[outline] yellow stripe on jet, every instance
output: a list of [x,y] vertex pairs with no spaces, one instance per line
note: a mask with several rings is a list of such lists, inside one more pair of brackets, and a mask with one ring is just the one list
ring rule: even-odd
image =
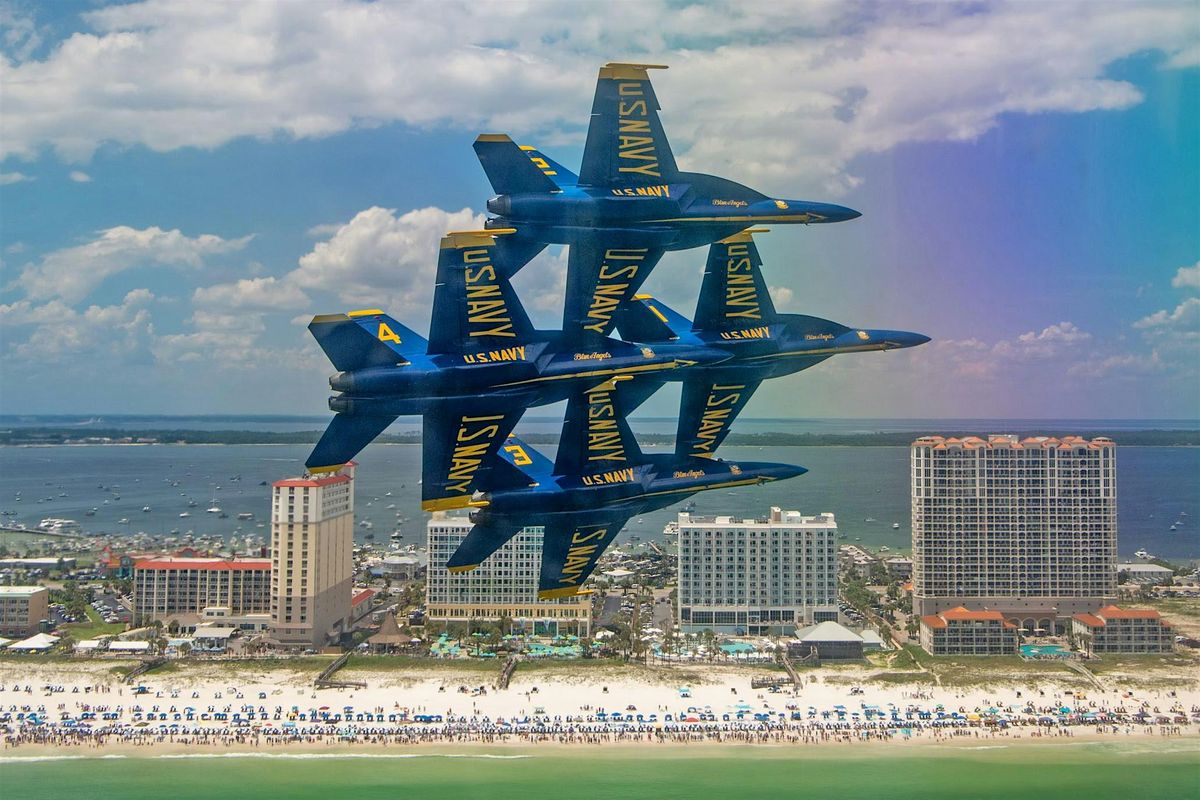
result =
[[516,232],[516,228],[499,228],[490,230],[474,231],[451,231],[444,235],[440,242],[440,249],[459,249],[467,247],[489,247],[493,245],[495,236],[511,234]]
[[379,309],[366,309],[362,310],[359,310],[347,312],[347,316],[353,318],[368,316],[376,316],[383,315],[385,312]]
[[768,228],[751,228],[740,232],[724,239],[719,240],[720,244],[747,243],[753,241],[753,234],[770,232]]
[[578,587],[571,586],[556,589],[538,590],[538,600],[548,600],[563,599],[572,597],[592,594],[591,590],[579,590]]
[[670,369],[676,368],[676,362],[646,365],[598,371],[588,371],[552,376],[544,376],[520,381],[497,384],[497,388],[525,385],[541,382],[574,379],[584,377],[601,377],[636,372],[643,372]]
[[643,64],[616,62],[609,62],[599,70],[599,79],[622,80],[648,80],[647,69],[668,69],[667,65]]
[[453,567],[447,567],[447,571],[451,574],[456,574],[465,573],[476,569],[481,565],[477,564],[472,564],[470,565],[464,565]]

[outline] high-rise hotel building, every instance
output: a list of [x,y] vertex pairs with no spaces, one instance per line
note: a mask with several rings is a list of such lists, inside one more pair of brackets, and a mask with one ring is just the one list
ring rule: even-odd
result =
[[993,436],[987,439],[923,437],[911,444],[911,461],[914,613],[921,617],[964,606],[972,610],[996,610],[1025,633],[1060,629],[1074,613],[1093,611],[1116,596],[1116,446],[1109,438]]
[[452,622],[478,625],[508,618],[515,630],[542,635],[575,634],[581,636],[590,635],[592,614],[590,593],[557,600],[539,600],[537,594],[544,530],[540,527],[525,528],[474,569],[466,572],[450,573],[445,565],[473,527],[467,517],[435,512],[427,524],[429,563],[427,574],[427,623],[436,626]]
[[323,647],[343,632],[351,615],[353,527],[353,464],[328,475],[286,479],[274,482],[272,492],[271,559],[271,634],[284,645]]
[[717,633],[760,635],[792,635],[797,627],[838,618],[837,595],[837,524],[831,512],[811,517],[773,507],[768,518],[739,519],[727,516],[704,517],[681,513],[678,518],[679,583],[678,588],[679,624],[684,633],[697,633],[710,629]]

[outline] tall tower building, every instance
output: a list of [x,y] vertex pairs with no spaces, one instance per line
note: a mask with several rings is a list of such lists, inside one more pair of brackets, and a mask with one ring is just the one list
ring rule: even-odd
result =
[[1116,445],[1109,439],[1034,437],[1023,439],[1008,435],[964,438],[922,437],[911,445],[914,613],[921,617],[964,606],[972,610],[995,610],[1026,633],[1049,632],[1065,625],[1070,616],[1111,603],[1116,593]]
[[273,636],[283,644],[323,647],[343,632],[351,615],[353,527],[353,463],[332,474],[318,477],[308,476],[277,481],[272,487],[271,608]]
[[473,527],[467,517],[435,512],[427,525],[429,561],[427,576],[427,619],[432,626],[451,622],[477,625],[508,618],[514,630],[541,635],[575,634],[581,636],[590,635],[592,599],[590,593],[554,600],[539,600],[537,596],[544,530],[539,526],[525,528],[474,569],[466,572],[452,573],[444,566]]
[[679,585],[678,589],[679,623],[684,633],[698,633],[708,629],[718,633],[761,635],[791,635],[799,626],[838,619],[837,594],[837,523],[831,512],[811,517],[772,506],[769,517],[741,519],[725,516],[700,517],[681,512],[678,519]]

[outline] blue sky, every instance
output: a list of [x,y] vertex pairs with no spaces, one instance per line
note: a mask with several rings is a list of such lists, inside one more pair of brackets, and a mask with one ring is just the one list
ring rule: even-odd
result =
[[[445,230],[478,224],[490,190],[469,146],[479,131],[506,131],[573,166],[579,161],[597,67],[609,59],[670,64],[654,76],[666,129],[682,168],[730,177],[773,194],[843,203],[865,214],[849,224],[781,229],[759,238],[765,271],[782,310],[824,316],[853,326],[920,330],[935,341],[910,351],[843,357],[761,388],[746,416],[1099,417],[1196,418],[1200,413],[1200,18],[1194,3],[980,4],[636,3],[613,13],[600,4],[489,4],[321,3],[1,3],[3,112],[0,116],[0,411],[7,413],[321,413],[330,367],[303,328],[311,314],[379,306],[420,330],[427,329],[437,239]],[[517,288],[537,321],[552,326],[560,309],[564,253],[551,250],[520,274]],[[690,315],[706,253],[698,249],[666,256],[646,287]],[[671,414],[672,395],[666,390],[645,407],[648,413]]]

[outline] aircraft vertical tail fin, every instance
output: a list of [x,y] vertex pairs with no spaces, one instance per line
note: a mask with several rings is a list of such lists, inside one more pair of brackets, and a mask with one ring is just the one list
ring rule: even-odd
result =
[[697,331],[720,331],[770,325],[777,321],[778,317],[761,271],[761,260],[751,234],[759,231],[746,230],[711,245],[692,328]]
[[683,382],[677,427],[675,453],[681,456],[711,457],[730,432],[733,423],[760,384],[761,380],[738,380],[734,378],[713,379],[700,375],[687,377]]
[[498,466],[497,453],[525,411],[525,403],[517,401],[505,405],[480,397],[480,399],[445,401],[423,417],[422,452],[422,510],[432,511],[471,507],[474,492],[490,488],[489,478],[494,467]]
[[538,600],[564,599],[583,593],[580,588],[594,570],[598,561],[609,545],[615,540],[628,519],[628,515],[592,511],[585,514],[569,514],[550,519],[544,526],[542,557],[538,589]]
[[578,176],[531,145],[520,145],[520,149],[533,163],[537,167],[561,189],[573,187],[578,184]]
[[517,146],[507,134],[482,134],[477,137],[473,147],[494,191],[500,195],[527,193],[549,193],[559,191],[557,184]]
[[679,172],[658,114],[659,105],[646,70],[666,67],[638,64],[609,63],[599,71],[590,124],[585,146],[579,180],[582,185],[608,187],[637,187],[677,183]]
[[497,251],[495,236],[510,233],[511,228],[491,231],[450,232],[441,240],[429,343],[429,354],[453,354],[483,352],[498,352],[507,360],[524,359],[523,346],[534,340],[537,335],[508,277],[509,273],[502,254]]
[[603,472],[615,472],[641,463],[642,455],[626,418],[628,413],[627,400],[618,391],[618,384],[631,378],[627,376],[616,376],[609,380],[573,394],[569,400],[556,456],[554,474],[559,475],[590,475]]
[[474,525],[459,546],[447,561],[446,568],[452,574],[468,572],[475,569],[485,560],[524,529],[520,524],[505,520]]
[[650,344],[671,342],[692,337],[692,322],[660,301],[648,294],[635,295],[631,301],[622,306],[617,315],[617,328],[622,338],[627,341]]
[[341,371],[352,371],[368,367],[407,363],[413,356],[425,353],[429,342],[379,309],[369,309],[340,314],[320,315],[313,318],[308,327],[311,334],[336,368]]

